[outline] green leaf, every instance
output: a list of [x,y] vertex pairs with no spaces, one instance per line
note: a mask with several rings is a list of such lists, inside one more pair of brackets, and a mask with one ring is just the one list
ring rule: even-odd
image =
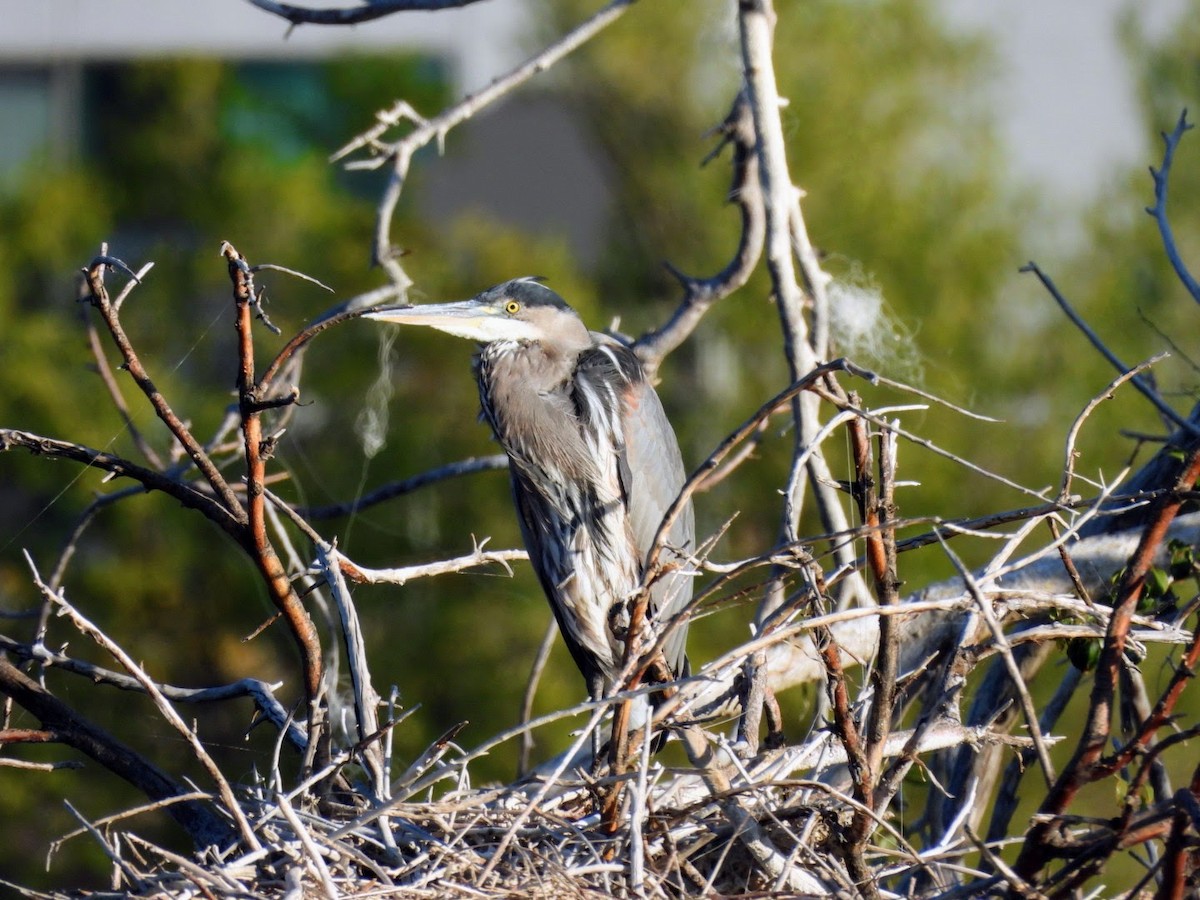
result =
[[1092,670],[1098,662],[1103,642],[1098,638],[1089,638],[1079,637],[1070,639],[1067,643],[1066,652],[1068,659],[1079,671],[1086,672]]

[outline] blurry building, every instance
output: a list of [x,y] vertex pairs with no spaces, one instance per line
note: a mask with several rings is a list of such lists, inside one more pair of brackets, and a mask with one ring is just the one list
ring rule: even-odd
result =
[[[484,85],[519,62],[528,52],[522,33],[530,24],[522,0],[491,0],[451,11],[402,13],[352,27],[293,27],[244,0],[200,0],[186,4],[173,0],[48,0],[34,5],[23,0],[0,0],[0,177],[0,192],[14,185],[30,162],[71,160],[87,155],[89,134],[108,103],[120,102],[121,65],[137,59],[186,56],[220,58],[258,92],[278,96],[281,106],[302,102],[318,109],[323,101],[310,70],[320,62],[346,55],[420,54],[446,81],[450,96],[459,97]],[[486,113],[451,134],[445,159],[423,171],[418,202],[434,224],[469,209],[480,209],[498,221],[533,231],[565,235],[582,260],[591,259],[607,207],[602,165],[593,158],[562,106],[528,89],[506,102],[502,115]],[[399,97],[381,96],[381,108]],[[280,140],[305,137],[281,133]],[[234,127],[257,127],[244,121]]]

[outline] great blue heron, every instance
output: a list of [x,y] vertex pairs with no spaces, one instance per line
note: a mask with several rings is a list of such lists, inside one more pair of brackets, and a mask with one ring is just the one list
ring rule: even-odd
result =
[[[526,547],[571,655],[583,675],[592,699],[599,699],[613,687],[622,667],[631,600],[640,584],[649,551],[665,514],[686,478],[676,437],[636,355],[618,340],[590,331],[559,295],[533,278],[506,281],[464,302],[374,309],[366,317],[383,321],[427,326],[481,343],[475,367],[483,414],[509,458],[512,490]],[[665,623],[690,601],[690,577],[681,565],[651,586],[650,625]],[[676,518],[667,538],[665,559],[685,560],[695,539],[691,504]],[[664,658],[672,678],[686,675],[685,626],[679,625],[664,643]]]

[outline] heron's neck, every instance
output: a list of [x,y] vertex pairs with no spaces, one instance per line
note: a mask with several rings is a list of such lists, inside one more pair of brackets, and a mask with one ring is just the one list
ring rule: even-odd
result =
[[[549,460],[559,459],[565,467],[570,468],[572,460],[585,459],[586,455],[557,452],[567,449],[565,445],[580,441],[577,412],[572,401],[570,383],[578,358],[578,352],[562,354],[548,353],[537,344],[502,344],[497,342],[484,347],[478,359],[477,376],[484,415],[504,449],[517,463],[537,461],[543,469]],[[561,476],[576,475],[563,471]]]

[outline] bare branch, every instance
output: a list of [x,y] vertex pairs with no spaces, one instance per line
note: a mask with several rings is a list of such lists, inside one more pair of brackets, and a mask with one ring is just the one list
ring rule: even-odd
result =
[[[817,318],[827,307],[825,289],[830,277],[822,271],[806,235],[799,202],[801,194],[790,176],[780,110],[783,103],[777,87],[773,58],[773,43],[776,15],[771,0],[747,0],[739,5],[738,17],[743,73],[757,137],[756,149],[765,215],[765,256],[781,326],[791,380],[796,381],[826,358],[828,348],[817,343],[818,331],[811,331],[804,315],[808,304]],[[797,539],[803,501],[810,485],[825,531],[840,531],[849,525],[832,477],[821,450],[813,447],[819,426],[819,396],[805,393],[793,398],[793,465],[785,494],[780,531],[781,543]],[[756,618],[759,625],[784,603],[778,580],[767,589]],[[843,545],[833,549],[843,562],[849,562],[851,550]],[[796,265],[798,259],[805,288],[798,283]]]
[[440,143],[450,131],[527,81],[552,66],[586,42],[622,15],[635,0],[612,0],[599,11],[556,42],[506,74],[429,120],[423,120],[403,138],[391,144],[382,142],[382,136],[397,119],[381,113],[379,123],[336,153],[333,158],[338,159],[365,146],[377,154],[354,167],[377,168],[390,161],[392,170],[379,205],[372,251],[373,261],[385,269],[395,284],[406,288],[410,282],[397,260],[400,254],[390,238],[391,222],[405,183],[413,153],[436,139]]
[[[173,798],[190,792],[163,771],[135,751],[78,714],[0,656],[0,691],[37,718],[44,728],[54,732],[58,740],[82,752],[153,799]],[[185,828],[198,848],[211,846],[226,847],[236,840],[235,832],[205,805],[195,801],[187,801],[167,807],[169,814]]]
[[508,563],[517,560],[528,560],[528,553],[523,550],[486,551],[480,543],[471,554],[426,564],[398,568],[372,569],[361,567],[338,554],[342,572],[354,581],[370,584],[393,584],[402,585],[414,579],[458,572],[488,564],[499,563],[511,574]]
[[145,468],[115,455],[70,442],[13,429],[0,429],[0,452],[21,448],[34,454],[54,458],[69,459],[117,476],[130,478],[138,482],[147,490],[155,490],[168,494],[185,506],[199,511],[241,543],[243,533],[236,516],[224,505],[218,502],[212,495],[160,472]]
[[242,841],[249,849],[257,849],[260,845],[233,792],[232,788],[201,743],[193,730],[186,725],[144,670],[101,630],[67,602],[60,591],[56,592],[43,582],[28,554],[26,558],[32,571],[35,584],[47,599],[69,618],[73,625],[116,659],[141,685],[165,720],[187,741],[195,756],[216,784],[223,805],[237,827]]
[[347,664],[353,690],[356,728],[359,744],[364,745],[362,757],[374,781],[373,788],[377,797],[386,797],[388,792],[387,776],[379,746],[367,739],[379,731],[378,710],[380,698],[374,687],[369,668],[363,634],[357,610],[344,579],[340,565],[340,556],[332,546],[324,542],[316,544],[317,562],[336,605],[347,657]]
[[502,453],[485,457],[473,457],[444,465],[396,482],[392,482],[365,494],[349,502],[316,507],[298,507],[297,512],[308,519],[321,520],[351,515],[370,507],[413,492],[429,485],[451,478],[480,472],[504,470],[508,469],[508,457]]
[[[1021,267],[1020,272],[1033,272],[1071,321],[1088,339],[1107,361],[1123,375],[1134,372],[1107,347],[1099,336],[1075,311],[1050,278],[1040,268],[1036,263],[1032,261]],[[1138,375],[1132,374],[1128,380],[1159,410],[1161,415],[1176,426],[1193,435],[1200,434],[1200,430],[1181,416],[1165,402],[1152,385]]]
[[837,371],[845,371],[870,380],[873,374],[855,366],[847,360],[839,359],[815,368],[761,406],[749,419],[728,435],[706,460],[691,474],[675,501],[665,514],[646,562],[647,579],[658,577],[657,569],[662,551],[672,526],[690,499],[737,446],[757,432],[760,423],[791,402],[800,393],[810,389],[827,375]]
[[[166,684],[156,683],[157,688],[165,698],[174,702],[193,703],[210,703],[245,697],[252,699],[259,712],[281,730],[286,730],[289,741],[302,751],[305,746],[305,737],[275,696],[273,691],[281,685],[272,685],[259,679],[245,678],[228,684],[205,688],[188,688]],[[32,645],[19,642],[5,635],[0,635],[0,649],[17,657],[34,661],[41,665],[76,674],[95,684],[105,684],[123,690],[145,693],[145,688],[137,679],[49,649],[39,644]]]
[[246,512],[212,460],[171,408],[148,375],[120,322],[117,309],[110,301],[103,279],[105,267],[113,266],[134,275],[124,263],[101,254],[84,271],[89,289],[89,300],[104,320],[125,362],[125,366],[158,415],[208,482],[225,507],[240,525],[247,521]]
[[1146,212],[1154,218],[1158,226],[1166,255],[1181,282],[1195,301],[1200,303],[1200,284],[1191,273],[1180,255],[1167,214],[1167,203],[1170,171],[1176,150],[1186,132],[1194,127],[1187,119],[1187,112],[1185,108],[1181,113],[1176,125],[1170,134],[1163,132],[1164,152],[1160,169],[1149,168],[1154,183],[1155,203],[1153,207],[1147,207]]
[[734,256],[722,271],[706,279],[687,276],[668,263],[668,267],[684,289],[684,296],[670,320],[659,328],[646,333],[634,342],[633,348],[642,361],[648,375],[652,380],[663,359],[687,339],[711,306],[734,292],[747,282],[761,255],[766,227],[754,125],[746,92],[741,91],[727,117],[715,131],[721,136],[720,144],[706,160],[711,159],[727,144],[732,146],[732,183],[728,194],[729,200],[738,206],[742,221],[739,245]]
[[372,0],[350,7],[311,7],[279,2],[272,0],[247,0],[255,7],[286,20],[293,26],[308,24],[331,26],[353,25],[382,18],[396,13],[412,11],[433,11],[465,7],[481,1],[479,0]]

